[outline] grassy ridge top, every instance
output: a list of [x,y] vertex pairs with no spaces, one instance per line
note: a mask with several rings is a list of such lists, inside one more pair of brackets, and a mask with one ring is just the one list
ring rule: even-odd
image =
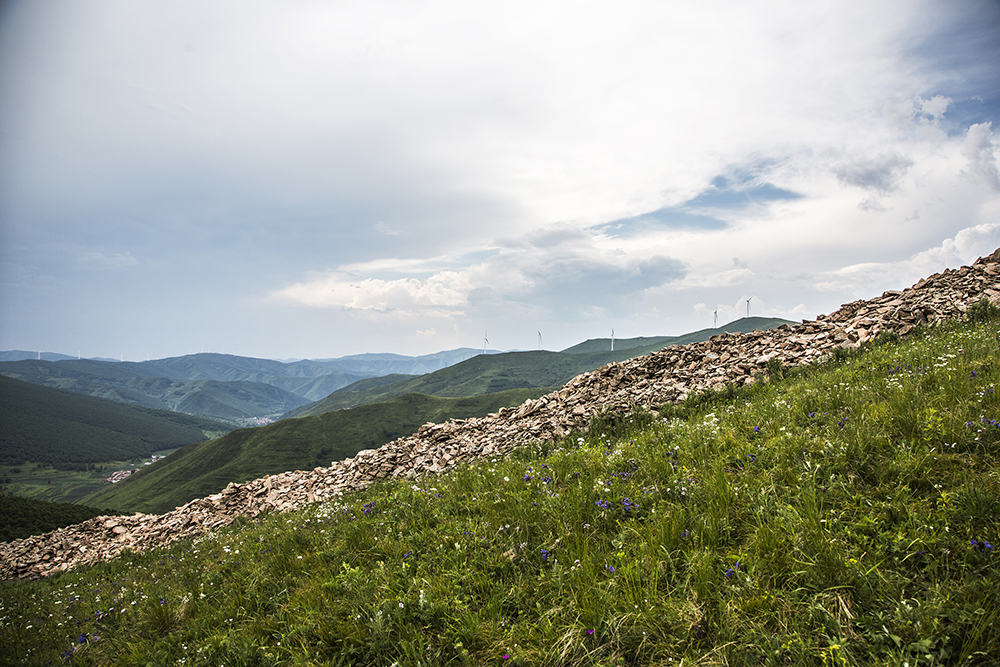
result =
[[413,433],[426,422],[480,416],[545,393],[552,388],[509,391],[474,397],[445,398],[416,394],[407,394],[382,403],[298,419],[286,420],[253,429],[239,429],[219,438],[190,445],[143,469],[117,484],[105,487],[84,499],[87,504],[124,510],[157,513],[167,511],[190,500],[218,492],[231,482],[241,482],[289,470],[309,469],[354,456],[359,451],[378,447],[399,437]]
[[1000,561],[993,546],[1000,541],[1000,392],[1000,320],[983,324],[942,327],[899,345],[881,345],[823,366],[748,388],[694,397],[655,420],[641,415],[620,423],[595,422],[589,432],[552,445],[527,445],[506,460],[489,460],[416,483],[386,483],[333,502],[236,526],[164,550],[126,557],[41,581],[1,583],[3,639],[13,659],[36,665],[70,655],[75,664],[189,664],[804,665],[988,665],[1000,654]]
[[669,345],[702,341],[725,331],[734,332],[778,327],[788,321],[774,318],[744,318],[717,329],[708,329],[676,337],[633,338],[616,341],[614,351],[610,351],[610,339],[586,341],[561,352],[535,351],[480,355],[429,374],[413,377],[402,376],[391,382],[384,378],[362,380],[337,391],[320,401],[288,412],[283,417],[312,416],[335,410],[388,400],[396,396],[413,392],[444,397],[473,396],[520,388],[561,386],[580,373],[592,371],[610,362],[621,361],[657,351]]
[[[623,350],[635,348],[646,350],[650,352],[659,350],[669,345],[680,345],[707,340],[713,336],[724,332],[733,333],[747,333],[758,329],[762,330],[776,328],[784,324],[795,324],[795,322],[779,318],[745,317],[716,328],[705,329],[678,336],[642,337],[619,339],[614,340],[615,350]],[[566,349],[561,352],[568,353],[602,352],[610,349],[611,339],[606,338],[588,340]]]
[[28,460],[65,469],[98,462],[146,457],[155,451],[183,446],[226,431],[228,427],[216,421],[185,414],[136,406],[36,385],[0,375],[0,463],[14,466]]

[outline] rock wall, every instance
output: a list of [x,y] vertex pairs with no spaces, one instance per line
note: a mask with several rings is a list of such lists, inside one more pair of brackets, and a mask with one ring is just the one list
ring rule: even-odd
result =
[[904,336],[915,328],[962,316],[970,305],[985,297],[1000,307],[1000,249],[972,265],[927,277],[906,290],[885,292],[880,298],[849,303],[830,315],[773,330],[717,335],[709,341],[670,347],[649,355],[607,365],[595,371],[579,375],[555,392],[484,417],[423,425],[416,433],[324,468],[278,474],[240,484],[230,484],[222,492],[190,502],[162,515],[137,514],[126,517],[100,517],[45,534],[0,544],[0,578],[38,578],[78,565],[115,557],[125,550],[144,550],[209,531],[232,522],[238,516],[290,510],[307,503],[324,501],[386,478],[406,478],[438,472],[480,457],[501,455],[526,442],[554,439],[586,426],[593,415],[609,410],[624,413],[639,405],[654,411],[659,405],[683,400],[688,394],[731,384],[749,384],[776,358],[785,366],[809,365],[824,359],[837,347],[855,347],[887,330]]

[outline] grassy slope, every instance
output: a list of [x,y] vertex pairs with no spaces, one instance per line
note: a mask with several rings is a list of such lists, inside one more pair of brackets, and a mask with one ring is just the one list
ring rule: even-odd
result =
[[638,338],[616,341],[615,352],[610,351],[610,341],[587,341],[561,352],[537,351],[482,355],[426,375],[401,378],[391,383],[381,379],[363,380],[338,390],[319,402],[290,411],[284,417],[317,415],[353,406],[384,401],[403,394],[414,392],[439,396],[473,396],[516,388],[561,386],[580,373],[594,370],[612,361],[620,361],[652,352],[672,344],[683,344],[704,340],[723,331],[740,331],[779,326],[787,321],[771,318],[750,318],[733,322],[725,328],[703,330],[677,337]]
[[150,409],[43,387],[0,375],[0,463],[15,464],[25,461],[40,462],[62,467],[147,456],[154,451],[182,446],[225,431],[226,427],[218,422],[185,414]]
[[48,502],[34,499],[0,495],[0,541],[8,541],[51,531],[66,526],[82,522],[94,517],[116,512],[112,510],[102,509],[71,503]]
[[517,390],[477,397],[449,399],[410,393],[387,402],[363,406],[313,417],[288,420],[253,429],[241,429],[214,440],[193,444],[142,470],[117,484],[106,486],[84,500],[87,504],[132,511],[159,512],[167,511],[192,499],[218,492],[230,482],[239,482],[289,470],[328,466],[331,461],[350,457],[363,449],[376,448],[396,438],[413,433],[426,422],[485,415],[502,407],[516,404],[551,389]]
[[1000,320],[976,327],[949,328],[896,347],[884,347],[775,383],[688,402],[668,419],[594,428],[581,442],[570,438],[555,447],[528,446],[507,460],[489,461],[417,484],[388,484],[326,504],[227,529],[195,541],[38,581],[1,583],[2,634],[10,659],[38,665],[73,650],[73,664],[186,664],[805,665],[989,665],[1000,655],[1000,557],[992,547],[1000,537],[1000,431],[995,422],[1000,411]]
[[[707,340],[713,336],[725,332],[733,333],[740,332],[746,333],[759,329],[767,329],[776,328],[784,324],[794,324],[794,322],[778,318],[746,317],[734,321],[717,328],[704,329],[679,336],[647,337],[641,337],[615,340],[615,350],[622,350],[636,348],[648,349],[649,351],[658,350],[670,345],[680,345]],[[568,353],[600,352],[610,349],[611,339],[606,338],[588,340],[566,349],[561,352]]]

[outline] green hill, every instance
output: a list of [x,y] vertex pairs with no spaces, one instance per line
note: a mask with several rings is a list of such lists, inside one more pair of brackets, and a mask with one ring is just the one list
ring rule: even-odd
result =
[[0,495],[0,542],[9,541],[48,532],[63,527],[79,523],[98,516],[119,513],[114,510],[102,509],[71,503],[50,502],[27,498]]
[[[28,360],[0,363],[0,374],[30,383],[121,402],[164,410],[172,410],[233,422],[260,417],[276,417],[289,410],[307,403],[309,399],[272,384],[247,380],[220,380],[208,378],[187,379],[157,375],[163,369],[151,365],[74,359],[55,362]],[[319,378],[283,378],[289,387],[307,393],[314,391],[321,395],[356,380],[357,376],[341,375],[338,380],[327,376]]]
[[86,504],[131,511],[164,512],[195,498],[218,492],[231,482],[240,482],[290,470],[327,466],[333,461],[351,457],[359,451],[377,447],[399,437],[413,433],[426,422],[486,415],[502,407],[515,405],[548,392],[551,388],[515,390],[467,398],[444,398],[415,394],[401,396],[384,403],[366,405],[316,416],[282,421],[255,429],[239,429],[219,438],[190,445],[143,469],[115,485],[109,485],[84,499]]
[[610,351],[610,339],[586,341],[561,352],[535,351],[480,355],[432,373],[414,377],[402,377],[390,382],[389,377],[363,380],[338,390],[322,400],[288,412],[281,418],[313,416],[358,405],[385,401],[402,394],[414,392],[445,397],[481,395],[510,389],[561,386],[580,373],[591,371],[613,361],[620,361],[659,350],[669,345],[702,341],[723,332],[752,331],[756,329],[776,328],[789,321],[773,318],[744,318],[717,329],[708,329],[676,337],[633,338],[615,342],[615,351]]
[[990,666],[1000,657],[1000,427],[1000,344],[997,318],[984,324],[934,327],[898,345],[877,345],[749,387],[697,396],[653,420],[640,415],[553,443],[529,443],[501,460],[481,460],[442,475],[385,483],[291,513],[273,513],[163,548],[61,573],[41,581],[0,582],[4,611],[2,642],[10,662],[145,665],[601,665]]
[[[724,332],[733,333],[741,332],[745,333],[760,329],[761,330],[776,328],[784,324],[795,324],[788,320],[777,318],[748,317],[739,319],[717,328],[704,329],[679,336],[642,337],[614,340],[614,350],[623,350],[637,348],[654,351],[670,345],[680,345],[707,340],[713,336]],[[574,354],[578,353],[597,352],[611,350],[611,338],[590,339],[566,349],[561,352]]]
[[175,448],[212,437],[229,429],[218,422],[181,413],[150,409],[54,389],[0,376],[0,465],[18,465],[26,461],[46,464],[64,470],[80,469],[94,463],[147,457],[154,451]]

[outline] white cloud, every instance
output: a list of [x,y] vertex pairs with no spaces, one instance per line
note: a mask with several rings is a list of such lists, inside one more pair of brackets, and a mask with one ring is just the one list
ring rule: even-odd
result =
[[[280,348],[276,356],[307,356],[310,351],[283,349],[291,318],[299,341],[344,346],[469,343],[484,327],[528,331],[527,349],[541,327],[548,343],[615,326],[636,334],[680,333],[706,324],[697,304],[732,304],[737,291],[758,294],[762,314],[820,313],[828,304],[968,257],[970,247],[994,243],[1000,187],[989,104],[972,105],[973,94],[993,94],[963,63],[994,72],[990,59],[947,26],[981,24],[989,5],[957,3],[631,2],[614,5],[516,0],[501,5],[441,0],[278,4],[221,0],[148,4],[96,0],[57,9],[45,3],[18,3],[0,30],[0,112],[0,217],[5,221],[0,260],[66,287],[59,303],[40,289],[25,297],[21,328],[49,335],[46,311],[87,322],[99,339],[112,312],[92,304],[152,303],[147,328],[159,332],[161,321],[219,322]],[[202,327],[161,334],[170,346],[199,349]],[[130,281],[115,281],[82,267],[129,268]],[[0,332],[9,347],[37,347]],[[98,252],[77,258],[78,247]]]
[[919,252],[906,260],[877,263],[873,262],[854,264],[825,274],[813,285],[817,290],[842,292],[860,297],[871,297],[873,290],[900,289],[910,286],[923,277],[940,272],[947,268],[970,264],[980,257],[991,253],[1000,246],[1000,223],[986,223],[961,230],[954,238],[947,239],[938,246]]
[[1000,175],[997,164],[996,155],[996,145],[993,141],[993,135],[990,122],[970,125],[963,147],[963,152],[969,163],[966,173],[986,183],[995,190],[1000,190]]
[[80,267],[95,270],[114,270],[137,265],[140,262],[129,253],[118,253],[110,257],[101,252],[90,251],[80,253],[78,257],[78,263]]
[[[386,315],[407,316],[419,311],[439,316],[457,316],[479,307],[494,307],[505,304],[551,312],[585,312],[590,308],[615,308],[618,301],[630,299],[644,290],[675,282],[682,278],[685,270],[680,262],[652,251],[642,252],[624,250],[607,237],[591,234],[563,225],[538,230],[526,236],[498,243],[484,259],[457,269],[440,268],[456,262],[456,258],[446,256],[425,261],[387,260],[345,266],[274,292],[271,296],[285,301],[313,307],[369,311]],[[392,274],[410,274],[405,277],[385,278]]]

